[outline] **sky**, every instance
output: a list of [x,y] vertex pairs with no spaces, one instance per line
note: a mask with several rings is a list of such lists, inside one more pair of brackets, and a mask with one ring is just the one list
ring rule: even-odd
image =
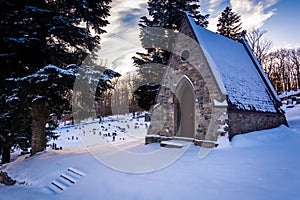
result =
[[[265,38],[273,42],[272,48],[273,50],[281,48],[296,48],[300,47],[300,39],[298,35],[300,32],[300,28],[298,20],[300,17],[300,1],[290,0],[200,0],[201,10],[201,14],[210,14],[208,30],[216,31],[216,25],[219,16],[226,6],[230,6],[235,13],[241,15],[243,29],[249,30],[258,28],[261,30],[266,30]],[[111,15],[108,19],[111,24],[106,27],[107,33],[102,35],[101,49],[99,53],[101,59],[106,61],[110,67],[114,68],[120,72],[125,73],[133,69],[132,64],[131,57],[135,55],[135,52],[139,52],[143,51],[140,44],[139,37],[140,31],[138,25],[140,17],[148,14],[147,7],[147,0],[113,0],[112,3]]]
[[272,49],[285,48],[295,48],[300,47],[300,39],[298,35],[300,31],[300,27],[297,26],[300,15],[299,11],[300,7],[300,1],[286,0],[200,0],[201,9],[202,13],[206,13],[210,14],[210,23],[208,28],[213,31],[215,31],[218,18],[223,9],[228,5],[231,6],[233,11],[241,15],[243,29],[249,31],[254,28],[254,29],[258,28],[262,30],[266,30],[267,32],[265,36],[268,39],[272,41],[273,45]]

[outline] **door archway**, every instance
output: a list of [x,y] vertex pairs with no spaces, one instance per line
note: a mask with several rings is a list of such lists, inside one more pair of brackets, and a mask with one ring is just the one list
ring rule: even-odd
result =
[[195,133],[195,95],[194,88],[190,80],[185,76],[183,76],[183,77],[179,82],[175,91],[174,102],[174,126],[175,136],[179,137],[183,137],[194,138]]

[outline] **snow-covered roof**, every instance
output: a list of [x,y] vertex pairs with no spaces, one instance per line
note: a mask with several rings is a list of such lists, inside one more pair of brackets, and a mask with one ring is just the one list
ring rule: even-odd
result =
[[[276,110],[269,90],[266,86],[262,78],[242,43],[230,39],[208,30],[196,24],[193,18],[187,14],[189,21],[201,48],[203,51],[211,68],[213,73],[221,76],[222,83],[224,84],[226,93],[228,95],[229,105],[233,105],[238,109],[245,110],[267,112],[276,112]],[[224,85],[219,85],[221,89]]]

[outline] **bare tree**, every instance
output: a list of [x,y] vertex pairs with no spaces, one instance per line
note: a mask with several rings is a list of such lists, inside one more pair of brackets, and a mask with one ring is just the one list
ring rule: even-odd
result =
[[300,48],[296,49],[279,49],[275,51],[268,54],[264,63],[264,67],[265,71],[276,90],[277,91],[283,91],[300,88]]
[[267,75],[274,87],[276,91],[280,91],[283,90],[280,76],[280,72],[278,62],[278,60],[275,54],[276,53],[272,53],[268,54],[266,61],[264,65],[264,69]]
[[114,91],[112,91],[112,108],[113,114],[124,114],[129,112],[129,91],[127,81],[125,76],[124,78],[120,79],[116,85],[116,87]]
[[134,72],[128,72],[121,78],[119,80],[115,87],[115,90],[112,91],[112,99],[113,113],[116,114],[123,114],[140,110],[140,109],[137,104],[134,93],[136,85],[134,84],[138,81],[134,80],[137,79],[137,74]]
[[294,77],[295,83],[293,84],[295,84],[294,88],[300,88],[300,48],[296,49],[292,49],[290,52],[290,56],[291,62],[293,66]]
[[272,41],[269,40],[263,37],[267,31],[265,30],[256,29],[251,32],[246,35],[248,36],[246,36],[250,46],[251,47],[259,62],[262,66],[266,62],[268,55],[269,52],[272,46]]
[[273,52],[270,52],[272,46],[272,42],[264,37],[267,31],[263,30],[256,29],[246,35],[248,42],[259,62],[263,67],[270,80],[277,91],[285,90],[289,90],[293,89],[300,88],[300,48],[296,49],[279,49]]

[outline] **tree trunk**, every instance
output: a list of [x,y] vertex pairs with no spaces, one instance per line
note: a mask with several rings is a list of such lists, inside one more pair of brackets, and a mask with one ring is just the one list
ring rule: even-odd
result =
[[38,152],[44,151],[46,146],[46,136],[45,131],[46,133],[45,124],[46,126],[47,108],[47,104],[45,100],[40,99],[33,102],[32,103],[32,109],[31,113],[32,119],[32,133],[31,148],[32,146],[31,155],[32,155]]
[[10,161],[10,154],[11,146],[9,145],[7,146],[3,146],[2,149],[2,162],[1,162],[2,164],[9,163]]
[[298,65],[297,68],[297,88],[300,89],[300,65]]

